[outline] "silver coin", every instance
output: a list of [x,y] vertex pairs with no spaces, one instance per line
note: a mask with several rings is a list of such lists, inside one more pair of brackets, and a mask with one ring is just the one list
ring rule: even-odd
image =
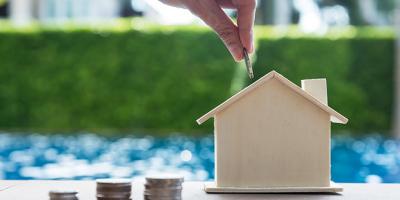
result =
[[182,188],[182,184],[170,183],[146,183],[145,186],[145,188],[151,189],[152,188],[168,189],[172,189],[177,188],[175,189]]
[[126,185],[132,185],[132,180],[128,179],[96,179],[96,184],[99,185],[119,185],[117,186]]
[[147,189],[149,190],[145,190],[144,193],[153,194],[163,193],[164,194],[174,194],[181,193],[182,189],[171,190],[157,189]]
[[131,198],[116,198],[102,197],[97,197],[97,200],[131,200]]
[[49,196],[51,200],[76,200],[78,199],[76,195],[79,193],[77,191],[69,190],[52,190],[50,191],[49,192]]
[[248,54],[246,49],[244,47],[243,49],[243,55],[245,63],[249,78],[252,79],[254,78],[253,70],[252,66],[251,61]]
[[156,175],[152,176],[147,176],[146,179],[147,182],[157,182],[161,181],[172,182],[183,182],[184,180],[185,179],[181,176],[169,175]]
[[148,194],[144,194],[144,196],[154,197],[167,198],[181,198],[182,195],[181,194],[169,195],[164,195],[158,194],[160,195]]
[[154,195],[144,194],[144,197],[151,197],[156,198],[154,197],[163,198],[181,198],[182,195],[181,194],[169,195],[161,195],[163,194]]
[[155,189],[153,190],[147,190],[143,191],[146,193],[153,194],[161,193],[172,194],[181,193],[182,191],[181,189],[177,190],[165,190],[159,189]]
[[181,189],[177,190],[168,190],[158,189],[154,189],[152,190],[146,190],[144,191],[144,195],[148,195],[161,196],[176,196],[181,195],[182,191]]
[[79,200],[78,197],[74,196],[76,197],[50,197],[50,200]]
[[50,192],[49,190],[49,195],[77,195],[78,193],[77,191],[71,190],[51,190]]
[[100,192],[97,192],[97,194],[110,195],[115,195],[113,194],[117,195],[119,194],[122,195],[126,195],[131,194],[131,191],[122,192],[116,191],[117,192],[111,191],[104,191]]
[[74,196],[60,196],[56,197],[50,197],[50,200],[78,200],[78,197]]
[[153,184],[153,185],[146,184],[144,185],[145,189],[158,189],[171,190],[182,189],[182,185],[167,185],[163,184],[165,185],[160,184],[156,185]]
[[182,190],[146,190],[145,189],[144,194],[155,195],[176,195],[181,194]]
[[96,197],[107,198],[129,198],[131,197],[131,193],[107,193],[105,194],[96,194]]
[[168,187],[181,186],[184,180],[182,179],[184,178],[146,178],[146,185],[148,185],[150,187],[160,187],[158,186]]
[[181,197],[162,197],[148,196],[144,196],[144,200],[180,200],[183,198]]
[[128,185],[126,186],[114,186],[116,187],[112,186],[97,186],[96,189],[97,192],[131,192],[132,188],[133,187]]

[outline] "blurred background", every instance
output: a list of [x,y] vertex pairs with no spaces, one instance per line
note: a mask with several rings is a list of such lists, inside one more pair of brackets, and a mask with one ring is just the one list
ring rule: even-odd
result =
[[[0,179],[90,179],[112,177],[140,177],[154,172],[182,173],[187,180],[211,180],[214,176],[214,148],[212,120],[200,127],[195,123],[196,119],[250,83],[242,63],[235,63],[217,36],[197,18],[185,10],[169,7],[156,0],[0,0]],[[398,86],[400,81],[400,4],[395,0],[258,0],[255,34],[256,50],[252,58],[257,79],[271,70],[276,70],[298,85],[301,79],[326,77],[328,81],[329,105],[350,119],[347,125],[333,125],[332,156],[332,179],[337,182],[400,183],[400,90]],[[235,19],[235,11],[225,11]]]

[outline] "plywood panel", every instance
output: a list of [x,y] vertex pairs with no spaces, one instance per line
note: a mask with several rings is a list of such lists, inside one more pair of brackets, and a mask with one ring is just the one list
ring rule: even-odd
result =
[[268,193],[338,193],[343,191],[343,187],[333,182],[331,182],[330,186],[318,187],[272,187],[264,188],[256,187],[258,188],[240,187],[217,187],[214,182],[206,182],[204,186],[204,190],[208,193],[251,193],[255,194]]
[[287,87],[279,81],[274,79],[267,82],[215,116],[216,142],[216,170],[217,178],[216,183],[218,187],[234,187],[309,186],[329,186],[330,180],[330,115]]
[[302,89],[318,100],[322,103],[326,105],[328,105],[327,92],[327,88],[326,79],[306,79],[301,81]]

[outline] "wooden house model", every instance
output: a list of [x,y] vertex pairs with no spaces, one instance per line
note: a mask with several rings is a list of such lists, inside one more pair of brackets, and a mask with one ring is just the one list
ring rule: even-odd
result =
[[341,192],[342,188],[331,181],[330,170],[330,136],[331,122],[336,123],[346,124],[348,119],[327,105],[326,79],[317,79],[301,80],[302,88],[296,85],[275,71],[272,71],[236,94],[197,120],[197,124],[201,124],[210,118],[214,116],[215,150],[215,182],[206,184],[205,191],[211,193],[230,193],[309,192]]

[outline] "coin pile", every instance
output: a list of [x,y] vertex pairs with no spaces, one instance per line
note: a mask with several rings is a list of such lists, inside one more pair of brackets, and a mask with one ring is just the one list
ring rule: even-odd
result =
[[132,188],[131,180],[127,179],[97,179],[96,182],[96,196],[98,200],[130,200],[131,198],[131,186]]
[[49,194],[50,200],[78,200],[78,197],[76,196],[78,192],[74,191],[65,191],[51,190],[53,191],[49,191]]
[[146,180],[144,194],[144,199],[147,200],[180,200],[182,199],[181,194],[182,188],[182,184],[184,180],[183,177],[177,176],[155,176],[151,177],[146,177]]

